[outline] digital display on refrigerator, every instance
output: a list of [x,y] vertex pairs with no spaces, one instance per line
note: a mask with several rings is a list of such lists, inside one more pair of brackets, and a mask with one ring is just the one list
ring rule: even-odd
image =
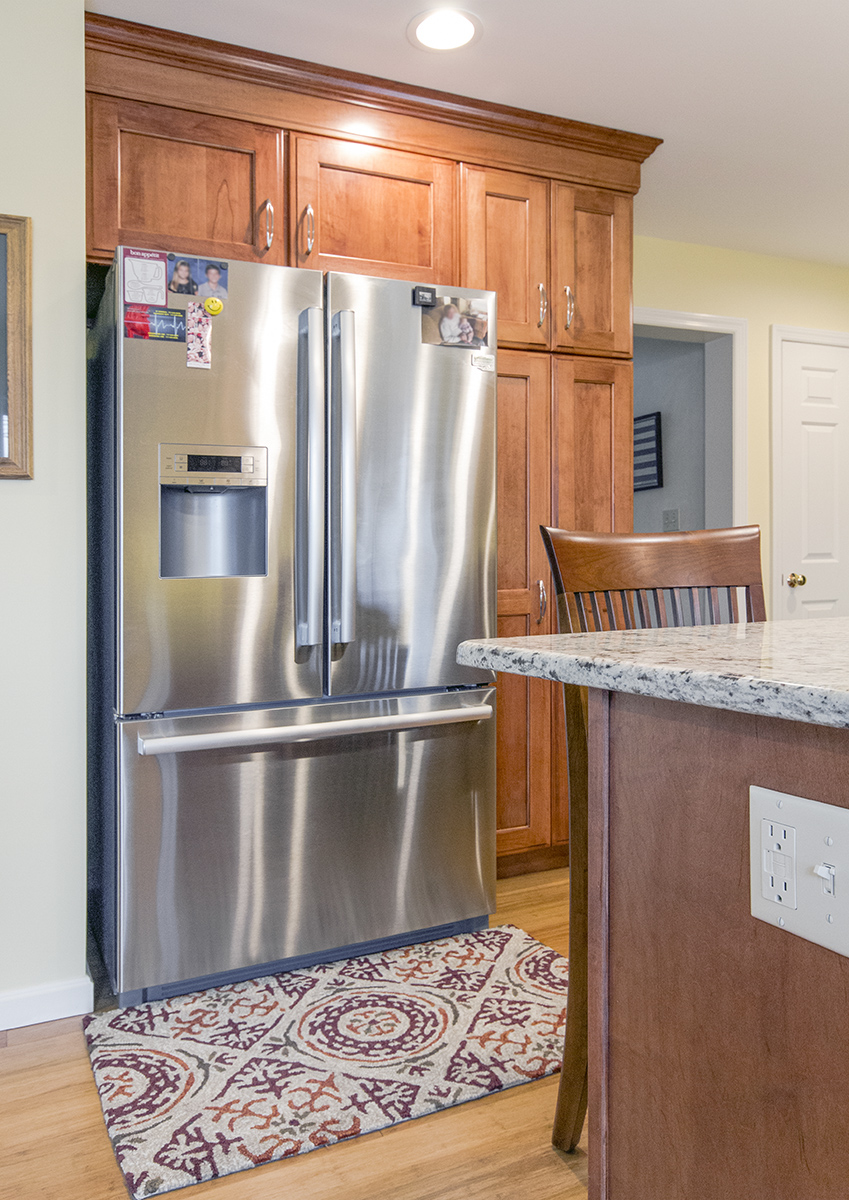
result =
[[210,455],[200,455],[188,454],[188,472],[211,472],[240,473],[242,461],[240,456]]

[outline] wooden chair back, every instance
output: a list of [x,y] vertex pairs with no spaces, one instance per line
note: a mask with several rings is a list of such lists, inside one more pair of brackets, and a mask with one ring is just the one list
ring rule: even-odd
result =
[[574,532],[540,526],[554,577],[560,632],[580,632],[736,622],[740,619],[739,588],[744,594],[745,620],[762,622],[766,619],[761,569],[759,526],[752,525],[738,528],[674,533],[633,534]]
[[[766,620],[760,558],[760,533],[757,525],[730,529],[660,534],[628,534],[576,532],[540,527],[555,582],[560,633],[736,622],[739,615],[738,588],[744,592],[744,611],[748,621]],[[586,1115],[588,1084],[588,757],[586,688],[565,684],[563,689],[566,732],[566,752],[569,799],[570,913],[569,991],[563,1057],[552,1141],[564,1153],[576,1150]]]

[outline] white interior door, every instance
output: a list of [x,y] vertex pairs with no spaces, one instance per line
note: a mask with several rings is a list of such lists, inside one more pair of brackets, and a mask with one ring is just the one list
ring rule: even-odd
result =
[[773,326],[773,566],[772,615],[774,619],[843,616],[849,612],[849,470],[849,335]]

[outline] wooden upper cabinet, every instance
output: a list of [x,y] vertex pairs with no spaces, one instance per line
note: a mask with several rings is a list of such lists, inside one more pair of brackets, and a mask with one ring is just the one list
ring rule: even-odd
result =
[[456,165],[446,160],[338,139],[293,136],[292,264],[316,269],[346,271],[414,281],[451,284],[456,281],[455,224]]
[[632,197],[597,189],[581,188],[555,182],[552,186],[552,345],[554,349],[627,356],[632,353],[631,310],[632,245]]
[[598,189],[578,187],[518,173],[464,166],[462,177],[461,224],[461,282],[464,286],[487,288],[498,291],[498,337],[501,345],[628,357],[631,353],[632,197]]
[[501,345],[547,348],[549,343],[547,310],[549,231],[549,186],[546,180],[518,173],[464,166],[462,172],[461,197],[461,285],[467,287],[494,290],[498,293],[498,340]]
[[89,176],[88,258],[101,261],[110,261],[116,245],[125,244],[205,256],[282,264],[286,262],[280,142],[281,133],[270,127],[151,104],[91,94],[88,98]]

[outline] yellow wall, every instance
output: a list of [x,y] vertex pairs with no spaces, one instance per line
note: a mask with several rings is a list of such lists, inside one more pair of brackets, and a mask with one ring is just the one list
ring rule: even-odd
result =
[[0,1028],[82,1011],[89,993],[85,973],[85,363],[84,60],[83,0],[31,0],[3,6],[0,83],[0,212],[33,218],[34,480],[0,480],[0,1005]]
[[762,525],[764,545],[764,576],[768,579],[770,536],[770,421],[769,417],[770,325],[777,324],[849,332],[849,268],[637,236],[635,240],[634,305],[746,319],[748,323],[748,519]]

